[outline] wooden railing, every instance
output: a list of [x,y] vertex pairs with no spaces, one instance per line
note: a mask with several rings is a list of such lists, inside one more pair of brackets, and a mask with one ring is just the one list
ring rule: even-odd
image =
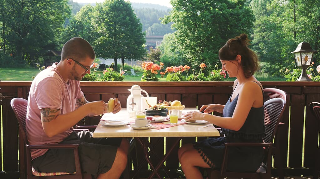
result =
[[[270,87],[274,87],[284,90],[287,94],[287,104],[283,119],[285,126],[281,133],[281,157],[283,162],[284,171],[286,176],[303,175],[311,175],[313,166],[315,161],[315,153],[318,143],[318,122],[312,115],[307,105],[313,101],[320,101],[320,83],[316,82],[261,82],[265,88]],[[106,100],[117,95],[123,107],[126,107],[126,100],[129,94],[130,87],[135,84],[140,85],[142,89],[146,90],[150,96],[155,96],[159,99],[170,101],[179,100],[187,107],[192,107],[199,106],[210,103],[217,103],[224,104],[228,99],[232,91],[232,82],[81,82],[81,87],[86,97],[89,101],[98,100]],[[18,126],[13,112],[10,106],[10,99],[18,97],[27,99],[31,82],[0,82],[0,92],[2,96],[1,102],[2,106],[1,117],[2,115],[1,130],[2,140],[3,156],[0,152],[0,158],[3,159],[3,166],[0,161],[0,169],[3,168],[0,178],[4,175],[7,178],[19,178],[18,139]],[[163,153],[164,145],[168,146],[172,145],[172,140],[167,137],[165,145],[163,138],[152,138],[150,143],[157,143],[157,149],[160,154]],[[178,149],[177,147],[174,153],[169,158],[166,163],[168,169],[174,171],[179,167],[179,163],[176,153]],[[100,119],[90,119],[83,122],[85,124],[97,124]],[[181,143],[195,142],[195,138],[184,138]],[[147,165],[140,163],[142,169],[148,170]],[[276,170],[273,170],[273,174],[276,175]],[[153,162],[157,162],[155,158]]]

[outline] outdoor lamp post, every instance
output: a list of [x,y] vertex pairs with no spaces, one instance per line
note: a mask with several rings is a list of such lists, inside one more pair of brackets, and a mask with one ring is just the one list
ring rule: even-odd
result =
[[317,50],[313,50],[310,45],[309,43],[305,42],[301,42],[297,47],[295,51],[292,52],[290,52],[295,54],[295,57],[296,63],[298,67],[302,67],[302,72],[298,80],[299,81],[312,81],[308,76],[306,72],[306,70],[311,64],[313,53]]

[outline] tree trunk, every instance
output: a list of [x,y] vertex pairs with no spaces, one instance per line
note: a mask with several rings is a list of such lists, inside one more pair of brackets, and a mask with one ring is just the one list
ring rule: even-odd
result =
[[122,57],[122,68],[124,71],[124,57]]
[[3,17],[3,24],[2,31],[3,45],[3,51],[4,55],[6,51],[6,43],[5,30],[5,26],[6,24],[4,18],[4,14]]
[[114,57],[114,71],[117,71],[117,57]]

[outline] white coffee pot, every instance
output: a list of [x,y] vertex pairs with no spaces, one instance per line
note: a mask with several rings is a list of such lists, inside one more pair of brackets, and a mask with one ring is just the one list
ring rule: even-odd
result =
[[133,117],[137,112],[141,112],[142,111],[141,106],[141,98],[143,97],[142,92],[146,94],[147,97],[149,97],[148,93],[144,90],[138,85],[134,85],[130,88],[132,89],[127,89],[132,93],[128,96],[127,101],[127,111],[128,111],[130,116]]

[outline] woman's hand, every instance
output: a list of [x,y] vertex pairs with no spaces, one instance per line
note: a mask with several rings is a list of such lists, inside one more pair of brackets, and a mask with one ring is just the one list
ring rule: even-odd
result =
[[198,111],[194,111],[186,113],[183,117],[186,121],[193,122],[195,122],[197,120],[204,120],[204,114]]
[[207,105],[203,105],[200,109],[200,111],[205,112],[203,113],[208,113],[217,112],[222,113],[223,111],[224,105],[218,104],[211,104]]

